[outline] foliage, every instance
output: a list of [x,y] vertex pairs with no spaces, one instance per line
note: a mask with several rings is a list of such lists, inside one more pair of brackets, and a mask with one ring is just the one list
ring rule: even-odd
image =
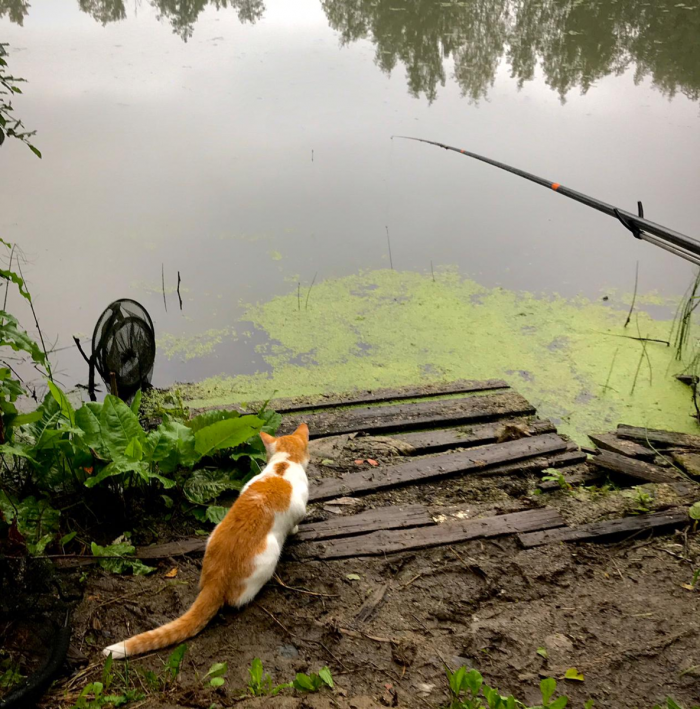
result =
[[543,475],[542,480],[549,482],[556,482],[561,489],[567,491],[572,489],[572,487],[566,480],[562,472],[553,468],[547,468],[542,471]]
[[21,121],[15,117],[14,110],[11,100],[15,95],[22,94],[22,91],[18,85],[26,80],[8,73],[6,55],[6,44],[0,43],[0,146],[4,143],[6,137],[17,139],[26,144],[34,154],[41,158],[41,153],[30,141],[31,136],[35,135],[36,131],[27,131]]
[[263,665],[259,658],[254,658],[248,671],[250,677],[247,688],[249,693],[255,696],[275,696],[282,690],[291,687],[290,683],[286,683],[274,686],[270,675],[264,672]]
[[[61,535],[61,514],[57,507],[62,499],[70,500],[70,510],[80,505],[88,506],[98,493],[90,493],[94,487],[124,507],[129,500],[161,500],[168,510],[179,497],[181,507],[202,522],[219,523],[227,511],[224,506],[212,504],[222,492],[239,490],[251,476],[259,472],[264,449],[258,433],[263,430],[273,433],[281,420],[275,412],[265,410],[256,415],[243,415],[236,411],[212,411],[190,418],[183,406],[162,413],[158,427],[145,431],[139,419],[140,392],[130,407],[114,395],[107,395],[102,403],[88,402],[77,407],[50,376],[50,365],[42,348],[23,330],[13,316],[0,310],[0,354],[8,349],[25,354],[46,378],[48,392],[36,410],[19,414],[15,402],[27,393],[9,367],[0,367],[0,453],[5,464],[0,472],[0,531],[7,528],[15,540],[22,540],[31,554],[41,554],[59,538],[65,544],[75,537],[75,532]],[[104,547],[92,544],[92,554],[101,557],[100,566],[114,572],[149,573],[151,569],[132,557],[135,547],[123,541]],[[0,277],[16,285],[24,299],[32,301],[22,278],[11,270],[0,270]]]
[[298,673],[291,685],[295,689],[300,691],[314,693],[326,686],[332,689],[334,684],[329,668],[325,666],[317,673],[312,673],[309,675],[302,673]]
[[209,686],[216,688],[222,687],[225,682],[224,676],[228,670],[228,666],[226,662],[217,662],[212,665],[204,677],[202,681],[208,681]]

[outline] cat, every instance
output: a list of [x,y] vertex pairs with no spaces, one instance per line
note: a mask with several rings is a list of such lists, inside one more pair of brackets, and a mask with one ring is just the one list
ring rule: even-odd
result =
[[246,484],[230,510],[208,538],[199,585],[200,591],[192,606],[179,618],[156,629],[135,636],[105,648],[103,654],[121,659],[178,643],[199,633],[225,604],[240,608],[252,600],[273,575],[286,537],[298,531],[298,523],[305,517],[308,498],[308,482],[306,470],[310,457],[308,452],[309,430],[306,424],[302,424],[290,435],[276,438],[264,432],[260,434],[267,452],[268,460],[266,467]]

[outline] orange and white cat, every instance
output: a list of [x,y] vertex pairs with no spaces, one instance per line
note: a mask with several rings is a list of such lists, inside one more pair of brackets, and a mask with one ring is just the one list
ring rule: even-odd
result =
[[200,632],[224,604],[239,607],[249,603],[273,575],[286,538],[297,531],[297,524],[305,517],[308,498],[308,482],[307,475],[309,430],[306,424],[301,424],[292,435],[276,438],[265,433],[260,434],[268,454],[268,462],[263,471],[248,482],[223,520],[213,531],[208,540],[200,580],[200,593],[188,611],[179,618],[156,629],[135,636],[105,648],[102,653],[121,659],[181,642]]

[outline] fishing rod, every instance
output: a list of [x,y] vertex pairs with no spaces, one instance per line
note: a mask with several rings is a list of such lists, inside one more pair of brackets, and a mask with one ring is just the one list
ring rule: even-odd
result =
[[700,265],[700,241],[645,219],[642,201],[638,202],[638,215],[618,208],[585,194],[519,169],[478,154],[429,140],[407,136],[394,136],[398,138],[421,142],[459,153],[512,173],[550,189],[619,220],[636,238],[644,240],[697,265]]

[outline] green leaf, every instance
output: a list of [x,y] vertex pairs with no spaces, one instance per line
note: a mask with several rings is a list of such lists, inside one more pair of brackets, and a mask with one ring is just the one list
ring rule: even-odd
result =
[[593,709],[595,702],[593,699],[588,699],[584,704],[584,709]]
[[[40,555],[54,539],[59,528],[60,511],[53,508],[46,499],[36,499],[33,495],[24,499],[17,506],[16,517],[18,530],[25,539],[29,553],[33,555]],[[5,507],[3,503],[3,514],[5,514]]]
[[206,520],[215,524],[219,524],[224,518],[228,512],[229,508],[221,506],[208,506],[206,512]]
[[135,461],[140,461],[143,457],[143,449],[140,440],[137,438],[133,438],[129,443],[125,449],[124,454],[129,458]]
[[140,409],[140,406],[142,398],[142,391],[138,390],[135,395],[130,407],[133,413],[138,417]]
[[102,408],[101,404],[91,402],[84,405],[75,412],[75,421],[76,425],[82,432],[82,439],[87,447],[95,451],[98,456],[103,459],[108,459],[110,456],[102,434],[100,419]]
[[30,149],[35,155],[41,159],[42,158],[42,154],[41,153],[34,145],[27,143],[27,144]]
[[259,685],[262,681],[263,675],[263,666],[261,660],[258,658],[254,658],[248,671],[251,679],[251,683],[255,685]]
[[270,409],[267,409],[258,413],[257,417],[263,420],[264,424],[261,430],[273,436],[277,431],[282,421],[282,416],[276,412]]
[[113,460],[118,461],[124,459],[126,449],[132,439],[137,438],[142,439],[145,435],[139,423],[138,419],[127,405],[117,397],[112,395],[106,395],[102,409],[100,423],[104,440]]
[[540,685],[540,689],[544,705],[548,704],[550,699],[553,695],[556,690],[556,679],[549,677],[541,680]]
[[129,472],[140,472],[145,469],[142,463],[135,461],[129,461],[125,458],[118,461],[114,461],[103,467],[98,474],[86,478],[84,483],[86,487],[91,488],[98,484],[107,478]]
[[480,688],[483,683],[483,678],[481,674],[476,670],[472,669],[465,675],[464,682],[471,692],[474,697],[478,694]]
[[693,504],[689,509],[689,515],[691,519],[696,520],[700,520],[700,501]]
[[250,415],[223,420],[205,427],[195,432],[195,449],[202,456],[208,455],[217,450],[234,447],[244,442],[260,431],[263,424],[262,420],[254,416]]
[[12,455],[26,459],[38,466],[39,464],[30,453],[30,449],[18,444],[13,445],[5,443],[0,445],[0,454],[5,455]]
[[72,531],[61,538],[59,543],[63,547],[73,540],[77,534],[77,532],[76,531]]
[[[36,342],[30,338],[26,331],[20,329],[19,323],[15,317],[3,310],[0,310],[0,346],[9,346],[15,351],[22,351],[28,353],[34,362],[43,365],[46,363],[46,358],[44,353]],[[16,282],[20,282],[24,285],[23,280],[11,272],[0,269],[0,277],[8,278]],[[27,297],[29,293],[20,288],[20,292]]]
[[360,575],[353,573],[349,573],[351,574],[347,574],[346,577],[349,580],[357,580],[357,581],[361,580],[361,579]]
[[334,684],[331,673],[328,667],[325,666],[319,670],[318,674],[325,684],[331,688],[333,688]]
[[75,418],[75,412],[70,402],[63,391],[52,381],[48,379],[47,384],[52,396],[59,406],[63,416],[69,420],[71,426],[75,426],[76,421]]
[[187,649],[187,645],[183,643],[175,648],[175,649],[170,655],[167,662],[167,666],[170,670],[173,677],[177,676],[179,674],[182,661],[185,653]]
[[137,559],[127,558],[135,552],[135,547],[127,542],[118,543],[103,547],[93,542],[91,542],[91,550],[94,557],[121,557],[119,558],[100,558],[98,562],[101,567],[110,572],[120,574],[130,570],[135,575],[145,575],[154,571],[155,569],[146,565]]
[[545,647],[538,647],[537,652],[538,655],[545,659],[548,659],[548,653]]
[[228,670],[228,666],[226,662],[219,662],[213,664],[208,671],[205,677],[215,678],[223,676]]
[[239,412],[233,410],[229,411],[225,410],[216,410],[203,413],[186,421],[185,425],[190,428],[195,432],[223,420],[226,420],[240,417]]
[[584,680],[584,675],[578,671],[575,667],[570,667],[572,668],[567,669],[564,676],[565,679],[583,682]]
[[225,683],[225,679],[222,677],[216,677],[212,679],[211,679],[209,684],[213,687],[217,688],[221,686]]
[[293,685],[295,689],[305,691],[314,691],[315,689],[314,684],[309,676],[303,673],[297,673],[294,682],[293,680]]
[[144,443],[144,456],[147,461],[158,463],[162,470],[167,473],[173,472],[178,466],[191,467],[199,460],[200,456],[195,450],[195,440],[193,431],[181,422],[165,419],[157,429],[149,434]]
[[195,470],[185,482],[183,486],[183,491],[188,500],[196,504],[205,504],[216,498],[223,492],[229,490],[237,490],[241,486],[239,481],[231,480],[227,472],[216,470]]
[[[158,481],[162,484],[165,489],[171,489],[176,485],[176,481],[170,478],[168,478],[156,472],[151,471],[145,468],[145,474],[148,479],[154,479]],[[167,497],[162,495],[161,497]]]
[[549,705],[548,709],[563,709],[567,706],[568,702],[568,698],[565,696],[561,696]]
[[9,421],[6,421],[5,425],[11,427],[16,427],[33,423],[41,420],[43,414],[41,410],[37,410],[30,413],[14,415]]

